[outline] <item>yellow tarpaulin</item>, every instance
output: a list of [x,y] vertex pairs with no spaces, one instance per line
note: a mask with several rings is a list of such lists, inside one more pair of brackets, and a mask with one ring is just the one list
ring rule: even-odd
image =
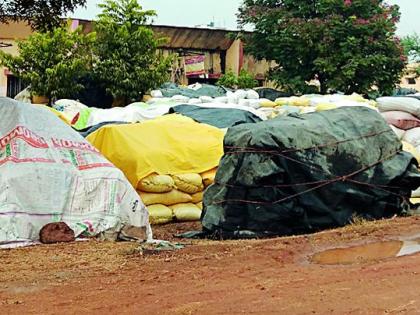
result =
[[39,106],[49,110],[52,112],[63,121],[67,124],[70,125],[69,121],[66,119],[62,113],[56,110],[55,109],[45,105],[38,104],[34,104],[35,106]]
[[224,132],[217,128],[204,124],[198,123],[191,119],[181,115],[172,114],[138,124],[116,125],[105,126],[88,136],[87,140],[99,150],[109,160],[125,173],[132,185],[136,187],[139,180],[153,173],[175,175],[189,173],[201,173],[218,166],[219,161],[223,154],[223,144]]

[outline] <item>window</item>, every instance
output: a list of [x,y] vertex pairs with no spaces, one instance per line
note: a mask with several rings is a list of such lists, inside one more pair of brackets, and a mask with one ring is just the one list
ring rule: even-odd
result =
[[411,85],[415,85],[416,83],[416,79],[414,78],[407,78],[407,83]]
[[12,98],[13,98],[19,93],[26,87],[23,83],[22,80],[12,75],[8,75],[7,78],[7,89],[6,96]]

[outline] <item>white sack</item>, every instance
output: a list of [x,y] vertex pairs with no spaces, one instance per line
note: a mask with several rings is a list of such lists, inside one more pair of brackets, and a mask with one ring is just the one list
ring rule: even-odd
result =
[[420,146],[420,127],[416,127],[418,128],[413,128],[409,130],[408,130],[404,133],[403,140],[409,143],[415,147]]
[[376,100],[378,104],[378,108],[380,112],[393,111],[401,111],[409,113],[419,118],[420,118],[420,101],[414,98],[408,97],[381,97]]
[[253,90],[249,90],[248,89],[246,98],[249,99],[259,99],[259,95],[258,92],[257,92]]

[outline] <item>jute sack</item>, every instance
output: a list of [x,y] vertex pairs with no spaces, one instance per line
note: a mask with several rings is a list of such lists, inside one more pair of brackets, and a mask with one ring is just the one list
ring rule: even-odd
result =
[[338,108],[336,107],[338,106],[332,103],[321,103],[316,106],[316,110],[317,112],[329,110],[334,109]]
[[203,190],[204,188],[202,177],[199,174],[193,173],[189,174],[171,175],[175,183],[176,188],[181,191],[190,194],[194,194],[198,192]]
[[196,221],[200,220],[201,215],[201,211],[195,204],[191,203],[184,203],[180,204],[177,204],[170,207],[172,210],[176,219],[179,221]]
[[414,128],[405,132],[403,138],[402,138],[404,141],[409,143],[416,147],[420,145],[420,128]]
[[278,106],[275,102],[268,100],[264,100],[259,103],[261,107],[274,107]]
[[212,184],[214,183],[215,178],[217,170],[217,168],[214,168],[210,170],[202,173],[200,174],[201,176],[205,187],[207,187]]
[[191,195],[192,197],[192,203],[196,204],[197,203],[202,202],[203,198],[203,193],[205,192],[201,191]]
[[147,206],[155,204],[172,205],[180,203],[187,203],[192,201],[191,195],[182,192],[174,189],[169,192],[163,193],[151,193],[139,191],[138,192],[143,202]]
[[387,111],[389,112],[385,112],[381,113],[383,117],[387,122],[387,123],[392,125],[400,129],[407,130],[418,127],[420,127],[420,119],[419,119],[411,114],[406,112],[398,111]]
[[[400,140],[404,138],[406,131],[398,128],[392,125],[390,125],[391,128]],[[418,128],[414,128],[412,130],[416,129]],[[410,141],[406,141],[409,142],[410,144]]]
[[158,193],[170,192],[175,186],[174,180],[168,175],[164,175],[152,174],[148,176],[139,181],[138,186],[137,184],[137,189],[145,192]]
[[151,224],[164,224],[172,221],[173,219],[173,214],[172,210],[168,207],[164,205],[160,204],[154,204],[156,205],[151,205],[147,207],[149,214],[149,220]]
[[378,104],[378,108],[380,112],[397,111],[401,111],[409,113],[417,117],[420,117],[420,101],[414,98],[408,97],[381,97],[376,100]]

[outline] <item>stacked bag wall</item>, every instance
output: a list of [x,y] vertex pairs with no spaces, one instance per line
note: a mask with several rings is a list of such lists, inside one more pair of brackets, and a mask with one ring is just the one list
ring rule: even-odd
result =
[[202,174],[192,173],[173,175],[166,175],[152,174],[140,180],[137,186],[137,190],[143,201],[147,206],[150,216],[150,220],[152,224],[162,224],[170,222],[174,220],[181,221],[195,221],[199,220],[201,216],[203,193],[205,188],[213,183],[216,170],[216,168]]
[[227,237],[236,237],[274,235],[285,235],[312,231],[346,225],[354,215],[372,219],[389,217],[403,212],[408,203],[411,190],[420,186],[420,176],[417,170],[417,163],[411,154],[403,152],[401,143],[391,129],[377,112],[363,107],[352,108],[348,107],[317,113],[284,117],[254,124],[246,124],[230,128],[224,140],[225,154],[220,163],[214,184],[209,187],[204,196],[204,210],[202,222],[205,233]]
[[[377,99],[379,109],[383,117],[388,123],[397,135],[400,140],[402,140],[404,150],[413,154],[419,163],[420,161],[420,101],[414,96],[404,96],[400,97],[382,97]],[[420,198],[420,188],[412,193],[412,197],[416,198]]]

